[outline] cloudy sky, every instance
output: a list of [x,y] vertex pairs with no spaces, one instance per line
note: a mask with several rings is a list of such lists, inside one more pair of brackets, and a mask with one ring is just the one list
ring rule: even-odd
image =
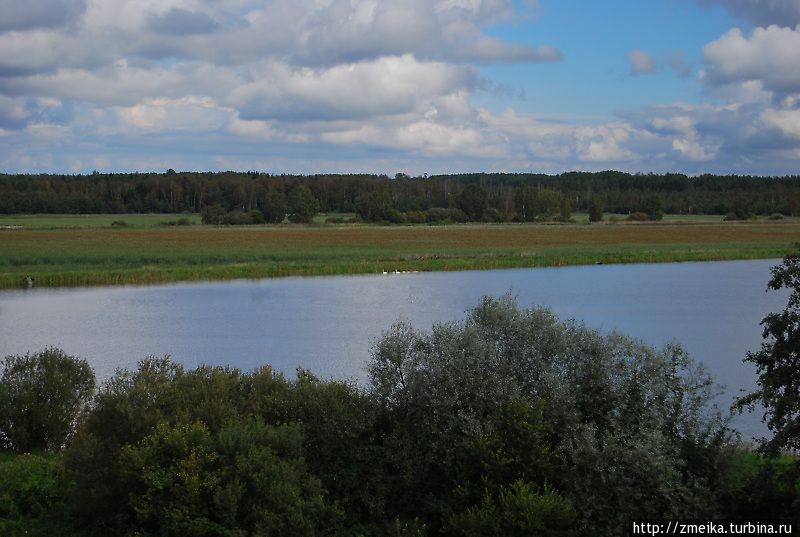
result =
[[469,171],[545,171],[613,169],[648,172],[800,174],[800,0],[281,0],[0,0],[0,172],[55,172],[199,170],[259,170],[273,173],[366,172],[415,174]]

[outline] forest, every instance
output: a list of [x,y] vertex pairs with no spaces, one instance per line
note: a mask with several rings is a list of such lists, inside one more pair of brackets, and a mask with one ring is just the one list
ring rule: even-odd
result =
[[280,222],[287,216],[293,221],[308,221],[311,211],[355,213],[364,221],[418,223],[444,221],[507,221],[568,220],[572,211],[639,215],[644,219],[658,219],[664,214],[719,214],[742,220],[753,215],[800,215],[800,176],[771,177],[665,174],[631,174],[617,171],[564,173],[559,175],[484,173],[411,177],[401,173],[391,178],[384,175],[273,175],[255,172],[198,173],[169,170],[165,173],[129,173],[78,175],[0,175],[0,214],[206,213],[208,223]]

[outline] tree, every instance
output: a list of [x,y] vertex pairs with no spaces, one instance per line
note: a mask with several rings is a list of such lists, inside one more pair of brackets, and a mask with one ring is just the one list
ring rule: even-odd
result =
[[285,218],[288,208],[286,197],[282,190],[275,189],[271,189],[260,199],[260,207],[265,219],[266,223],[281,223]]
[[602,199],[598,196],[593,196],[589,202],[589,222],[597,222],[602,221],[603,217],[603,203]]
[[289,211],[290,213],[289,218],[292,222],[299,223],[306,223],[311,222],[314,216],[319,212],[320,206],[319,202],[314,196],[307,186],[300,184],[293,189],[289,195],[288,199]]
[[206,205],[201,212],[202,224],[219,225],[224,223],[227,212],[222,205]]
[[29,452],[35,450],[58,450],[68,444],[75,432],[78,421],[93,393],[95,385],[94,373],[86,361],[66,354],[59,349],[49,348],[39,353],[5,357],[0,364],[2,371],[0,378],[0,445],[16,452]]
[[740,412],[746,408],[752,409],[761,404],[765,409],[765,420],[774,437],[761,440],[761,449],[768,453],[776,453],[782,450],[800,450],[800,254],[794,253],[786,256],[782,264],[771,268],[772,277],[768,284],[768,289],[777,290],[786,289],[791,292],[785,310],[779,313],[769,313],[762,321],[764,342],[758,352],[748,352],[745,361],[755,364],[758,373],[757,390],[737,400],[736,405]]
[[[461,529],[483,527],[483,514],[502,513],[518,501],[509,495],[518,479],[532,487],[516,491],[529,510],[548,500],[547,490],[554,490],[576,508],[578,534],[620,535],[632,518],[698,515],[709,512],[711,497],[705,466],[693,464],[692,452],[708,453],[707,466],[714,468],[727,432],[725,419],[711,407],[713,382],[677,345],[659,351],[617,333],[604,334],[574,322],[560,322],[548,309],[520,310],[510,297],[499,299],[485,298],[462,323],[438,324],[428,333],[420,333],[405,324],[395,325],[376,345],[369,368],[372,392],[392,426],[385,436],[391,475],[404,476],[394,496],[406,516],[415,512],[434,528],[437,517],[466,512],[451,488],[453,483],[487,483],[488,499],[467,506],[468,518],[457,516]],[[552,461],[537,456],[528,462],[519,454],[534,455],[542,447],[552,454]],[[492,469],[477,480],[470,473],[481,466]],[[478,460],[466,457],[482,437]],[[567,515],[560,507],[552,515]],[[529,438],[517,445],[514,438]]]
[[473,184],[464,188],[458,199],[459,207],[467,216],[472,221],[477,221],[482,218],[488,206],[486,192],[482,187]]

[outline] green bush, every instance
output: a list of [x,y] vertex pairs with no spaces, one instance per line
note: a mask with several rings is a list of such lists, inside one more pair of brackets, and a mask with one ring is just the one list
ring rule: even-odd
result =
[[26,454],[22,455],[0,454],[0,535],[9,537],[65,535],[64,524],[60,518],[64,513],[64,484],[61,478],[60,460],[56,454]]
[[0,364],[0,444],[3,448],[18,452],[28,452],[36,450],[57,451],[68,444],[75,432],[77,424],[93,394],[95,383],[94,373],[86,361],[66,354],[59,349],[50,348],[38,353],[4,357]]

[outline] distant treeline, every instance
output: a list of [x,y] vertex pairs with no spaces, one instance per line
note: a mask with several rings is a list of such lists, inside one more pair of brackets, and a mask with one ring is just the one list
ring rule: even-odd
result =
[[[660,214],[722,214],[744,218],[751,215],[783,214],[788,216],[800,214],[800,176],[770,177],[705,175],[694,177],[674,173],[642,175],[611,171],[593,173],[571,172],[558,175],[485,173],[415,177],[399,174],[392,178],[382,175],[272,175],[254,172],[195,173],[169,170],[165,173],[145,173],[70,175],[0,175],[0,213],[165,213],[200,212],[212,206],[217,213],[239,212],[246,214],[257,211],[265,215],[265,221],[282,221],[284,217],[297,213],[295,220],[302,221],[309,210],[317,209],[324,212],[354,212],[367,221],[419,222],[439,220],[527,221],[569,217],[572,211],[587,212],[591,209],[624,214],[641,213],[657,219]],[[316,201],[309,204],[308,191]]]

